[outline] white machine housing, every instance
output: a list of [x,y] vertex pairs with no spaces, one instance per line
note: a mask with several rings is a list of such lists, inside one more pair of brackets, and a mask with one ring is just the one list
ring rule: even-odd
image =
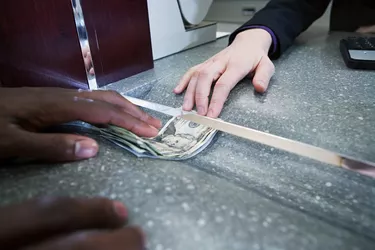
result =
[[148,5],[151,39],[153,55],[153,59],[156,60],[187,49],[209,42],[216,40],[216,31],[217,27],[215,22],[207,22],[203,21],[208,12],[213,0],[148,0]]

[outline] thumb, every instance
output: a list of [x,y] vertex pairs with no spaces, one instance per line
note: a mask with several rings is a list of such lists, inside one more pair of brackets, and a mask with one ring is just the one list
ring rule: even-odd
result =
[[275,68],[272,62],[269,58],[268,56],[263,56],[260,61],[255,71],[255,74],[252,82],[256,91],[262,93],[266,91],[268,87],[269,83],[269,82],[275,71]]
[[99,146],[95,140],[83,136],[67,134],[43,134],[23,132],[21,136],[22,140],[17,140],[12,144],[15,148],[14,155],[32,158],[40,160],[57,161],[72,161],[85,159],[93,157],[97,154]]

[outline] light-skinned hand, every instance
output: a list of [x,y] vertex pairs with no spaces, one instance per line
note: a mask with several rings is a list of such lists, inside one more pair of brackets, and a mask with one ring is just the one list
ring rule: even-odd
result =
[[[206,115],[213,118],[217,118],[221,112],[224,104],[230,92],[240,80],[251,74],[254,75],[252,82],[256,91],[261,93],[265,92],[274,73],[275,69],[273,64],[268,56],[269,49],[272,43],[272,39],[269,33],[262,29],[249,29],[238,34],[232,44],[206,61],[191,68],[181,79],[179,83],[174,89],[174,93],[179,94],[186,90],[184,98],[183,109],[190,112],[196,104],[198,114],[202,115]],[[210,101],[209,98],[211,87],[215,81],[214,90]]]

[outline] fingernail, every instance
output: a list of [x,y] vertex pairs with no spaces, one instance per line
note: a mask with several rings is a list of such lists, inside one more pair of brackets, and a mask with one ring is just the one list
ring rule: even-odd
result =
[[262,80],[258,80],[257,83],[262,86],[264,87],[265,86],[265,82]]
[[114,201],[113,203],[114,209],[118,216],[120,216],[122,218],[126,218],[128,214],[126,207],[122,203],[118,201]]
[[86,158],[90,158],[96,155],[98,146],[97,144],[92,142],[93,141],[77,141],[75,144],[75,150],[74,150],[76,158],[82,158],[82,159]]
[[158,123],[157,128],[161,128],[162,126],[162,122],[159,120],[157,120]]
[[256,87],[256,91],[262,93],[266,90],[267,86],[266,82],[265,82],[262,80],[258,80],[257,83],[258,87],[254,86]]
[[150,130],[153,130],[154,134],[158,134],[159,132],[160,131],[156,128],[150,125],[148,126],[152,129]]
[[157,129],[161,127],[161,120],[152,116],[148,116],[147,119],[144,120],[153,127]]
[[203,115],[205,114],[205,108],[201,106],[198,106],[198,114]]

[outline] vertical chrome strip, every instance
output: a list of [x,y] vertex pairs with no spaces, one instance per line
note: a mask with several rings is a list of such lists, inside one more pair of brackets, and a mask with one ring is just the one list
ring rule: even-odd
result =
[[[94,64],[92,59],[90,46],[89,44],[87,31],[84,19],[84,17],[81,5],[81,0],[71,0],[75,21],[78,36],[81,48],[83,59],[85,63],[86,74],[89,86],[89,89],[93,90],[98,89],[94,67]],[[89,57],[85,56],[89,53]]]

